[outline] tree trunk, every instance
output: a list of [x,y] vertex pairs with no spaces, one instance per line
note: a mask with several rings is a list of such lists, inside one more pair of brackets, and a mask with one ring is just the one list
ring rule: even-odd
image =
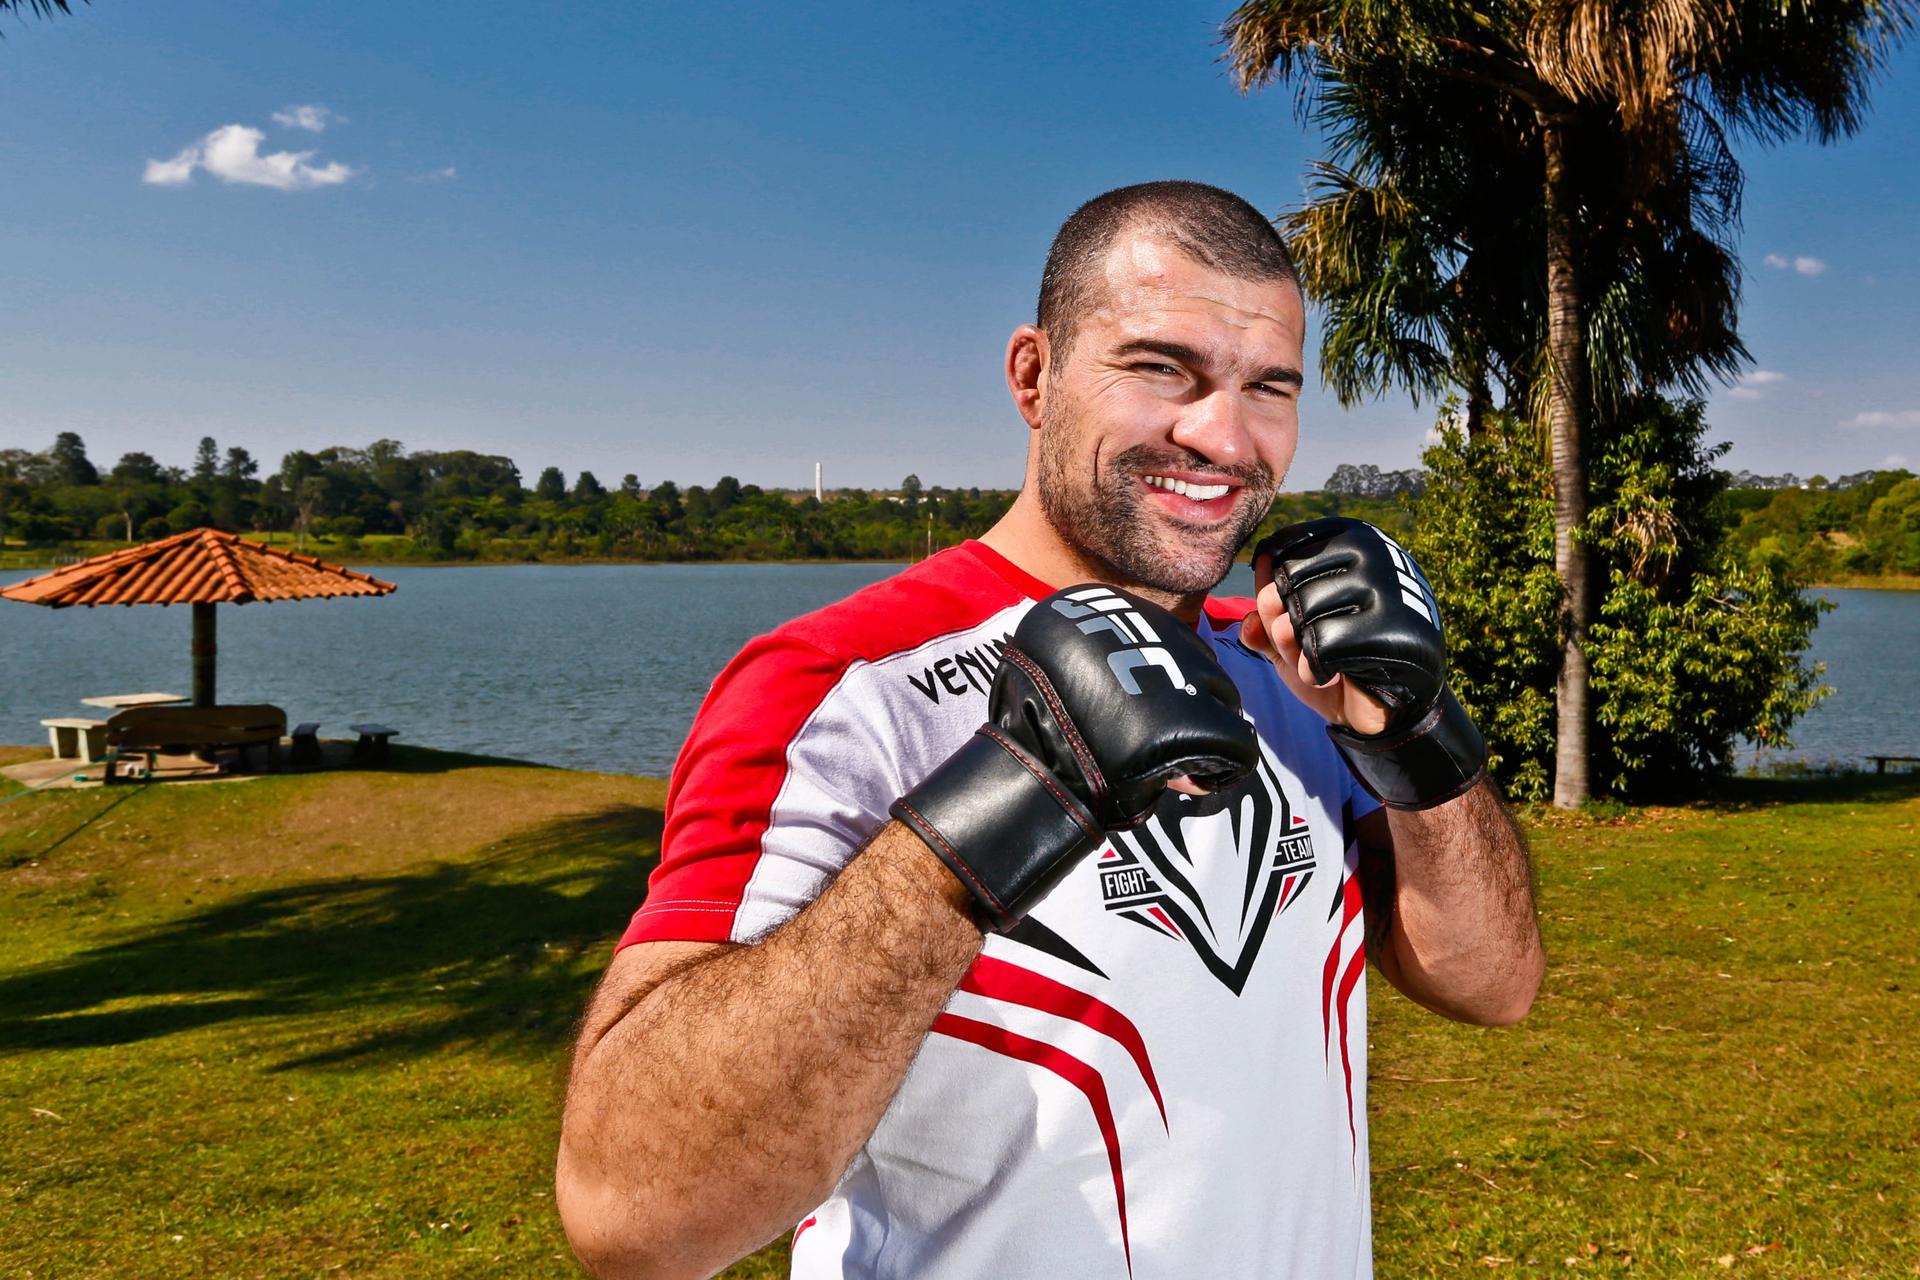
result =
[[1588,548],[1575,534],[1584,525],[1589,506],[1587,467],[1587,365],[1583,306],[1578,270],[1579,234],[1567,154],[1568,138],[1560,125],[1544,122],[1549,361],[1551,372],[1549,415],[1555,511],[1555,567],[1564,591],[1560,629],[1562,650],[1556,700],[1557,722],[1553,804],[1565,808],[1577,807],[1590,797],[1591,722],[1589,668],[1585,650],[1595,594]]
[[1484,351],[1478,351],[1469,360],[1468,369],[1465,426],[1468,442],[1479,441],[1485,434],[1485,416],[1491,406],[1487,383],[1488,360]]

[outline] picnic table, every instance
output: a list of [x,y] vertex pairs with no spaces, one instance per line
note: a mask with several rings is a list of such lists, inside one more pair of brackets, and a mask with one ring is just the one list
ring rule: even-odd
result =
[[82,704],[115,710],[137,707],[182,704],[189,701],[187,697],[161,692],[147,692],[130,694],[95,696],[81,699]]
[[[52,754],[55,759],[75,759],[89,763],[102,759],[104,752],[106,721],[81,717],[55,717],[41,720],[42,726],[48,729]],[[188,702],[183,696],[162,692],[146,692],[130,694],[96,696],[81,699],[81,704],[117,711],[133,707],[158,706]]]

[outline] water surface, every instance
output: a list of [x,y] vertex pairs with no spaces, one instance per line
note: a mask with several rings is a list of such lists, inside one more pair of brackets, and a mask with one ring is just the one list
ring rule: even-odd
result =
[[[404,741],[580,768],[665,776],[712,677],[748,638],[899,571],[898,564],[501,566],[375,569],[400,587],[391,597],[219,607],[219,698],[225,702],[272,702],[294,721],[318,720],[324,736],[345,736],[348,722],[377,719],[400,730]],[[190,693],[190,611],[182,606],[54,610],[0,601],[0,742],[42,743],[41,717],[96,714],[78,703],[83,696],[152,690]],[[1835,590],[1813,646],[1836,693],[1801,724],[1793,757],[1811,763],[1849,762],[1871,754],[1920,754],[1915,717],[1894,712],[1897,694],[1920,687],[1920,593]],[[1227,582],[1224,593],[1247,594],[1251,575],[1243,566]],[[34,575],[0,573],[0,585]]]

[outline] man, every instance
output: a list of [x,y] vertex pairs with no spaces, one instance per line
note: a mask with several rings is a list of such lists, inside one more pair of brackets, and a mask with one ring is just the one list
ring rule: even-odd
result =
[[[716,681],[671,780],[661,867],[583,1021],[559,1156],[557,1201],[574,1250],[602,1277],[705,1277],[793,1225],[798,1277],[1363,1276],[1370,1274],[1363,957],[1416,1002],[1465,1022],[1511,1023],[1528,1010],[1543,970],[1525,849],[1483,773],[1484,749],[1439,681],[1437,630],[1402,627],[1384,612],[1432,606],[1405,556],[1363,524],[1306,530],[1261,547],[1258,603],[1206,598],[1265,514],[1296,447],[1305,308],[1291,264],[1269,224],[1239,198],[1195,183],[1158,183],[1107,193],[1070,217],[1048,256],[1037,322],[1011,335],[1005,377],[1029,433],[1026,481],[1011,511],[987,535],[753,642]],[[1404,807],[1380,809],[1352,770],[1381,792]]]

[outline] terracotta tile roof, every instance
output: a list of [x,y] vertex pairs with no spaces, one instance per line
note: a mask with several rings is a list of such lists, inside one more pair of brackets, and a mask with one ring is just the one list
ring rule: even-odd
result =
[[113,604],[244,603],[340,596],[376,596],[392,592],[396,585],[310,557],[207,528],[201,528],[142,545],[90,558],[0,590],[0,598],[55,607]]

